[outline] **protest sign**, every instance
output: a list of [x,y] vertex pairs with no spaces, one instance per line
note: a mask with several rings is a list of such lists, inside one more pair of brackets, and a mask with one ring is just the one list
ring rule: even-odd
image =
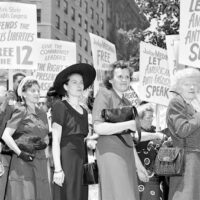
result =
[[168,62],[167,53],[164,49],[142,42],[140,44],[140,76],[139,80],[140,96],[141,100],[145,100],[146,101],[163,105],[168,105],[169,101],[169,97],[170,77],[168,66]]
[[125,98],[126,98],[130,101],[132,105],[137,107],[140,103],[139,94],[138,86],[139,80],[139,72],[134,72],[132,76],[132,81],[131,81],[129,89],[124,93]]
[[92,53],[93,57],[93,64],[96,70],[97,74],[97,76],[94,83],[94,94],[95,96],[100,86],[102,86],[102,82],[104,75],[105,71],[108,71],[109,69],[109,65],[117,60],[116,56],[116,52],[115,45],[111,43],[103,38],[99,36],[89,33],[90,37]]
[[131,105],[132,105],[136,107],[139,105],[140,101],[139,97],[138,96],[133,87],[130,86],[128,90],[124,93],[124,97],[128,99],[131,103]]
[[178,61],[179,55],[179,44],[180,40],[179,35],[166,35],[167,54],[168,56],[168,63],[170,75],[170,79],[172,80],[176,72],[181,69],[185,68],[185,65],[179,64],[179,59]]
[[200,33],[200,22],[199,24],[200,18],[200,1],[198,0],[194,0],[190,1],[186,0],[181,0],[180,3],[180,45],[179,52],[180,50],[179,57],[179,61],[181,64],[195,67],[200,68]]
[[1,68],[8,69],[36,69],[37,65],[36,60],[37,62],[36,55],[36,48],[35,43],[37,36],[36,5],[32,4],[28,4],[9,2],[0,2],[0,20],[1,18],[0,25],[0,64]]
[[41,96],[46,96],[46,94],[48,90],[53,84],[53,82],[57,74],[65,68],[71,65],[76,63],[76,44],[73,42],[69,42],[57,40],[45,39],[38,39],[37,41],[38,61],[38,66],[36,71],[35,74],[34,74],[40,85],[40,88]]

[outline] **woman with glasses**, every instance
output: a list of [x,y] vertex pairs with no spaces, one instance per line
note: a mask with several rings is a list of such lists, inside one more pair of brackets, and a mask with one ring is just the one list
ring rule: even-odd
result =
[[184,148],[185,153],[184,170],[184,174],[181,176],[176,176],[170,177],[169,194],[169,200],[196,200],[200,199],[200,175],[199,171],[200,165],[200,113],[193,107],[192,103],[196,98],[197,93],[199,92],[200,86],[199,79],[200,81],[200,70],[193,68],[186,68],[176,72],[173,84],[171,90],[174,94],[173,98],[170,100],[167,111],[166,119],[167,123],[173,143],[174,147],[180,147]]

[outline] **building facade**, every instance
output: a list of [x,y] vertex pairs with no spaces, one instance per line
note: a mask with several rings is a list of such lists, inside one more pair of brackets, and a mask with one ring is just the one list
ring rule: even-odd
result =
[[92,55],[89,34],[89,32],[93,33],[107,39],[115,44],[115,40],[113,37],[114,33],[117,29],[122,28],[126,30],[132,29],[136,27],[143,29],[147,27],[147,22],[145,18],[140,13],[139,15],[139,10],[134,0],[20,0],[16,1],[11,0],[7,0],[7,1],[37,4],[37,12],[38,34],[37,32],[39,38],[45,38],[76,42],[77,48],[77,62],[83,62],[92,64]]

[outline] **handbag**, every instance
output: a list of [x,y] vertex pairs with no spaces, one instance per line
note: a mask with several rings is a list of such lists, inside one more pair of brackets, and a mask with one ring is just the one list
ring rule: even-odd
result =
[[[139,137],[137,143],[139,143],[141,139],[141,127],[138,114],[136,107],[132,106],[125,106],[125,107],[109,109],[103,109],[101,113],[101,115],[105,120],[107,122],[115,123],[119,122],[123,122],[127,121],[132,120],[134,119],[136,123],[136,129],[138,133]],[[124,130],[126,131],[122,131],[121,134],[113,134],[115,135],[127,146],[131,148],[133,147],[128,144],[126,142],[122,136],[122,135],[127,134],[129,134],[133,131],[129,130]]]
[[[35,150],[41,150],[46,148],[46,143],[42,141],[42,139],[38,136],[27,135],[25,134],[20,137],[16,139],[14,138],[16,144],[18,145],[19,149],[28,153],[32,153],[31,154],[35,153]],[[5,144],[3,144],[2,150],[2,154],[6,154],[10,155],[14,152]]]
[[83,166],[83,185],[85,185],[98,184],[99,180],[98,182],[98,170],[97,161],[95,160],[94,162],[90,163],[85,163]]
[[185,160],[184,152],[184,148],[176,147],[161,147],[159,150],[155,160],[154,169],[155,173],[160,176],[179,176],[183,175],[184,171],[184,158]]
[[[185,160],[185,159],[186,139],[186,138],[181,140],[183,140],[183,147],[161,147],[159,150],[155,160],[154,169],[156,174],[162,176],[182,176],[184,172]],[[174,91],[171,91],[174,93],[180,96],[182,99],[185,105],[187,104],[183,97],[178,93]],[[179,136],[173,133],[171,134],[176,138],[181,139]],[[187,115],[187,110],[186,113]]]
[[[82,184],[84,185],[88,185],[97,184],[99,181],[99,176],[98,167],[96,159],[92,162],[88,162],[88,153],[86,156],[86,160],[84,164],[83,165],[83,169]],[[85,147],[85,151],[87,154],[87,149],[86,140],[84,145]],[[93,155],[94,157],[94,153],[93,151]]]

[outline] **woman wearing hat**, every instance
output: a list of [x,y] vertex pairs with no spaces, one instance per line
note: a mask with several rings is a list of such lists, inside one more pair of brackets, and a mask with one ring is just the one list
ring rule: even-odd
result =
[[[54,173],[53,180],[55,184],[59,186],[59,191],[55,191],[54,196],[55,200],[59,198],[63,200],[88,200],[88,187],[82,185],[82,174],[83,164],[86,159],[87,153],[84,146],[84,139],[88,133],[88,115],[86,110],[79,104],[79,100],[83,93],[83,90],[88,88],[93,82],[95,78],[96,74],[95,70],[92,66],[87,64],[79,63],[66,68],[58,74],[56,78],[54,83],[54,87],[59,95],[63,95],[62,101],[56,101],[52,109],[52,136],[53,138],[52,149],[54,164]],[[56,185],[55,189],[57,190],[58,188]]]
[[172,90],[174,94],[173,98],[170,100],[167,111],[166,118],[168,128],[169,128],[174,147],[183,147],[185,151],[184,173],[182,176],[178,176],[170,177],[169,194],[169,200],[200,200],[200,175],[199,171],[200,165],[200,112],[197,112],[191,103],[196,97],[200,84],[199,85],[200,75],[200,70],[193,68],[187,68],[178,71],[175,75],[174,82],[172,86]]
[[7,125],[3,133],[2,138],[9,148],[13,151],[13,155],[11,161],[9,173],[9,179],[7,187],[6,196],[6,200],[36,200],[40,199],[47,200],[51,200],[50,186],[48,181],[47,166],[47,159],[45,153],[46,144],[44,140],[48,133],[48,126],[46,114],[37,107],[40,95],[40,90],[39,85],[37,81],[34,77],[25,77],[21,82],[18,87],[18,94],[23,100],[24,104],[17,106],[14,111],[10,120],[8,120]]

